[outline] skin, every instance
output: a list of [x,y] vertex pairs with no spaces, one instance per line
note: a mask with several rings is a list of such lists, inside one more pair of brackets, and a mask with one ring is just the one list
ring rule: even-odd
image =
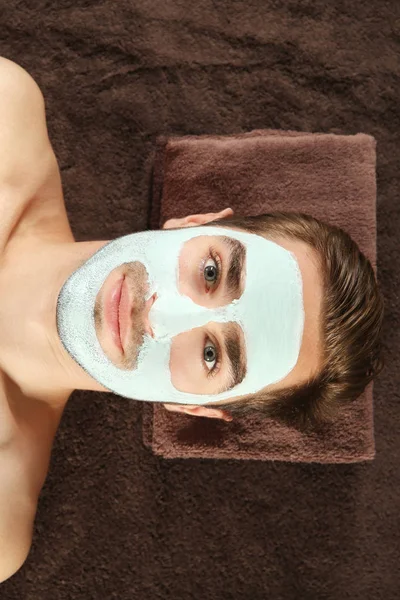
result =
[[[67,277],[109,240],[76,242],[71,231],[65,206],[59,167],[47,133],[44,98],[34,79],[17,64],[0,56],[0,332],[0,581],[7,579],[22,565],[29,552],[38,499],[48,471],[53,441],[68,399],[75,389],[108,391],[81,368],[65,350],[57,333],[55,315],[58,294]],[[310,251],[300,243],[281,240],[281,245],[295,253],[303,276],[305,305],[305,329],[299,358],[294,370],[277,387],[304,379],[318,367],[318,319],[321,294],[317,269]],[[193,227],[232,215],[233,211],[228,208],[220,212],[194,215],[167,221],[163,227]],[[229,414],[216,407],[167,404],[166,409],[201,416],[230,420]],[[182,346],[175,357],[173,368],[177,386],[185,386],[189,383],[178,371],[184,350]],[[203,252],[194,245],[186,257],[188,264]],[[195,386],[211,385],[197,372]],[[103,342],[110,352],[109,340],[104,335]],[[183,285],[190,285],[184,276]]]

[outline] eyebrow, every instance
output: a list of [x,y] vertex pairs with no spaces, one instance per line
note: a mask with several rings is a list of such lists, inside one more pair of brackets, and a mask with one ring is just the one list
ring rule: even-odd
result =
[[233,299],[239,298],[242,292],[241,285],[242,273],[246,255],[246,250],[243,244],[237,240],[226,236],[222,236],[222,242],[227,246],[229,251],[227,275],[226,274],[225,284],[229,297]]
[[230,376],[227,382],[218,391],[218,393],[230,390],[233,387],[240,383],[241,383],[247,372],[245,350],[242,344],[238,329],[238,325],[231,323],[227,323],[223,328],[224,348],[229,361],[228,368]]

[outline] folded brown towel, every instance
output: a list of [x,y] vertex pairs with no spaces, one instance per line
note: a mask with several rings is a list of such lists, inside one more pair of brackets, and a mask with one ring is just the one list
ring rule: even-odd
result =
[[[156,230],[168,219],[196,213],[216,212],[228,206],[232,207],[236,215],[255,215],[277,210],[304,212],[346,230],[371,262],[376,274],[376,140],[367,134],[343,135],[262,129],[231,135],[192,135],[177,137],[159,136],[156,141],[152,191],[152,210],[149,227]],[[353,462],[372,459],[375,454],[373,427],[373,381],[356,401],[343,408],[334,423],[323,427],[319,432],[303,433],[257,414],[235,418],[231,422],[170,412],[159,403],[143,403],[143,441],[156,454],[168,458],[227,458],[330,463]]]

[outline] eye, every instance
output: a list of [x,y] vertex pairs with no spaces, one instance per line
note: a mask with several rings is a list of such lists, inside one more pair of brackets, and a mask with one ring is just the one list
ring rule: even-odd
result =
[[206,363],[207,368],[211,371],[214,367],[217,360],[217,351],[214,345],[213,344],[209,344],[205,346],[204,351],[204,359]]
[[209,258],[206,263],[204,269],[204,276],[206,280],[206,281],[211,282],[217,281],[218,277],[218,266],[212,258]]
[[212,342],[208,336],[206,336],[204,341],[203,360],[203,367],[206,372],[207,377],[213,377],[220,371],[221,363],[220,357],[221,353],[220,347],[218,342]]
[[211,288],[215,289],[221,277],[221,262],[218,256],[210,248],[208,259],[202,263],[201,267],[206,285],[206,294],[211,290]]

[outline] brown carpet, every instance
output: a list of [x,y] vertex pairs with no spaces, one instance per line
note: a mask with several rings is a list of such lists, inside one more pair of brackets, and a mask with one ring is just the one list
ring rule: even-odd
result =
[[160,135],[246,132],[259,127],[348,134],[364,132],[377,138],[378,275],[387,301],[384,330],[386,369],[374,385],[376,458],[371,463],[346,465],[316,465],[204,459],[163,459],[152,454],[142,444],[141,403],[112,395],[76,392],[68,403],[54,446],[50,471],[40,498],[31,552],[23,568],[0,588],[0,600],[158,600],[305,599],[396,600],[399,596],[400,529],[399,514],[400,460],[399,260],[399,223],[400,5],[397,0],[378,1],[204,0],[35,1],[0,0],[0,54],[18,62],[36,78],[46,98],[49,133],[61,168],[67,208],[76,240],[108,239],[146,228],[149,210],[149,191],[156,136]]

